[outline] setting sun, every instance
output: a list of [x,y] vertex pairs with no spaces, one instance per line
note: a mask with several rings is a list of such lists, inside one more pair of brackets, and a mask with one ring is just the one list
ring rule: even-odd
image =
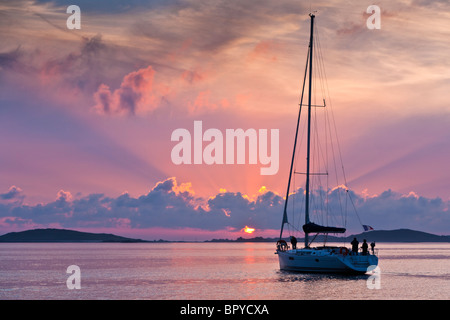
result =
[[246,227],[242,229],[243,231],[250,234],[254,232],[256,230],[253,228],[251,228],[247,226],[244,226]]

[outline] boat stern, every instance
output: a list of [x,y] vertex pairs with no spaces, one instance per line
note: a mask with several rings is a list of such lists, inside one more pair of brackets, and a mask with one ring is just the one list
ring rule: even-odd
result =
[[314,272],[360,274],[364,274],[375,269],[378,264],[378,258],[374,255],[351,255],[339,253],[339,251],[334,248],[315,248],[309,249],[306,249],[277,250],[278,257],[281,270],[300,272]]
[[349,268],[353,270],[358,273],[366,273],[374,270],[378,265],[378,257],[375,255],[364,255],[358,254],[360,255],[350,255],[339,257],[339,258],[342,262],[344,264]]

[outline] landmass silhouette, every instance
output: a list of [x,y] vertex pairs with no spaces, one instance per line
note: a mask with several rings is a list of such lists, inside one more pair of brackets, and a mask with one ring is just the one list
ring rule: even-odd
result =
[[[125,243],[148,242],[190,242],[188,241],[152,240],[153,241],[129,238],[107,233],[96,233],[82,232],[73,230],[48,228],[49,229],[35,229],[17,232],[8,233],[0,236],[0,242],[95,242],[118,242]],[[367,241],[384,242],[450,242],[450,235],[437,235],[420,231],[405,229],[397,229],[395,230],[375,230],[352,235],[345,237],[328,236],[326,241],[331,242],[351,241],[355,237],[358,239],[367,239]],[[266,238],[260,237],[246,238],[240,237],[236,239],[217,239],[207,240],[203,242],[276,242],[279,238]],[[316,237],[316,241],[323,241],[323,236]]]

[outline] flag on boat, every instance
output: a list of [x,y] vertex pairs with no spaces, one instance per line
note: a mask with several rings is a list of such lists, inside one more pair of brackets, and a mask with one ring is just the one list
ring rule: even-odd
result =
[[371,226],[367,225],[363,225],[364,231],[369,231],[374,230]]

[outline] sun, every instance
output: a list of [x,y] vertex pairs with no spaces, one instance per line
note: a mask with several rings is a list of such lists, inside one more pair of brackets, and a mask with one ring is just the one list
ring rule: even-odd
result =
[[253,228],[251,228],[247,226],[244,226],[246,227],[241,230],[245,232],[245,233],[249,233],[250,234],[254,232],[256,230]]

